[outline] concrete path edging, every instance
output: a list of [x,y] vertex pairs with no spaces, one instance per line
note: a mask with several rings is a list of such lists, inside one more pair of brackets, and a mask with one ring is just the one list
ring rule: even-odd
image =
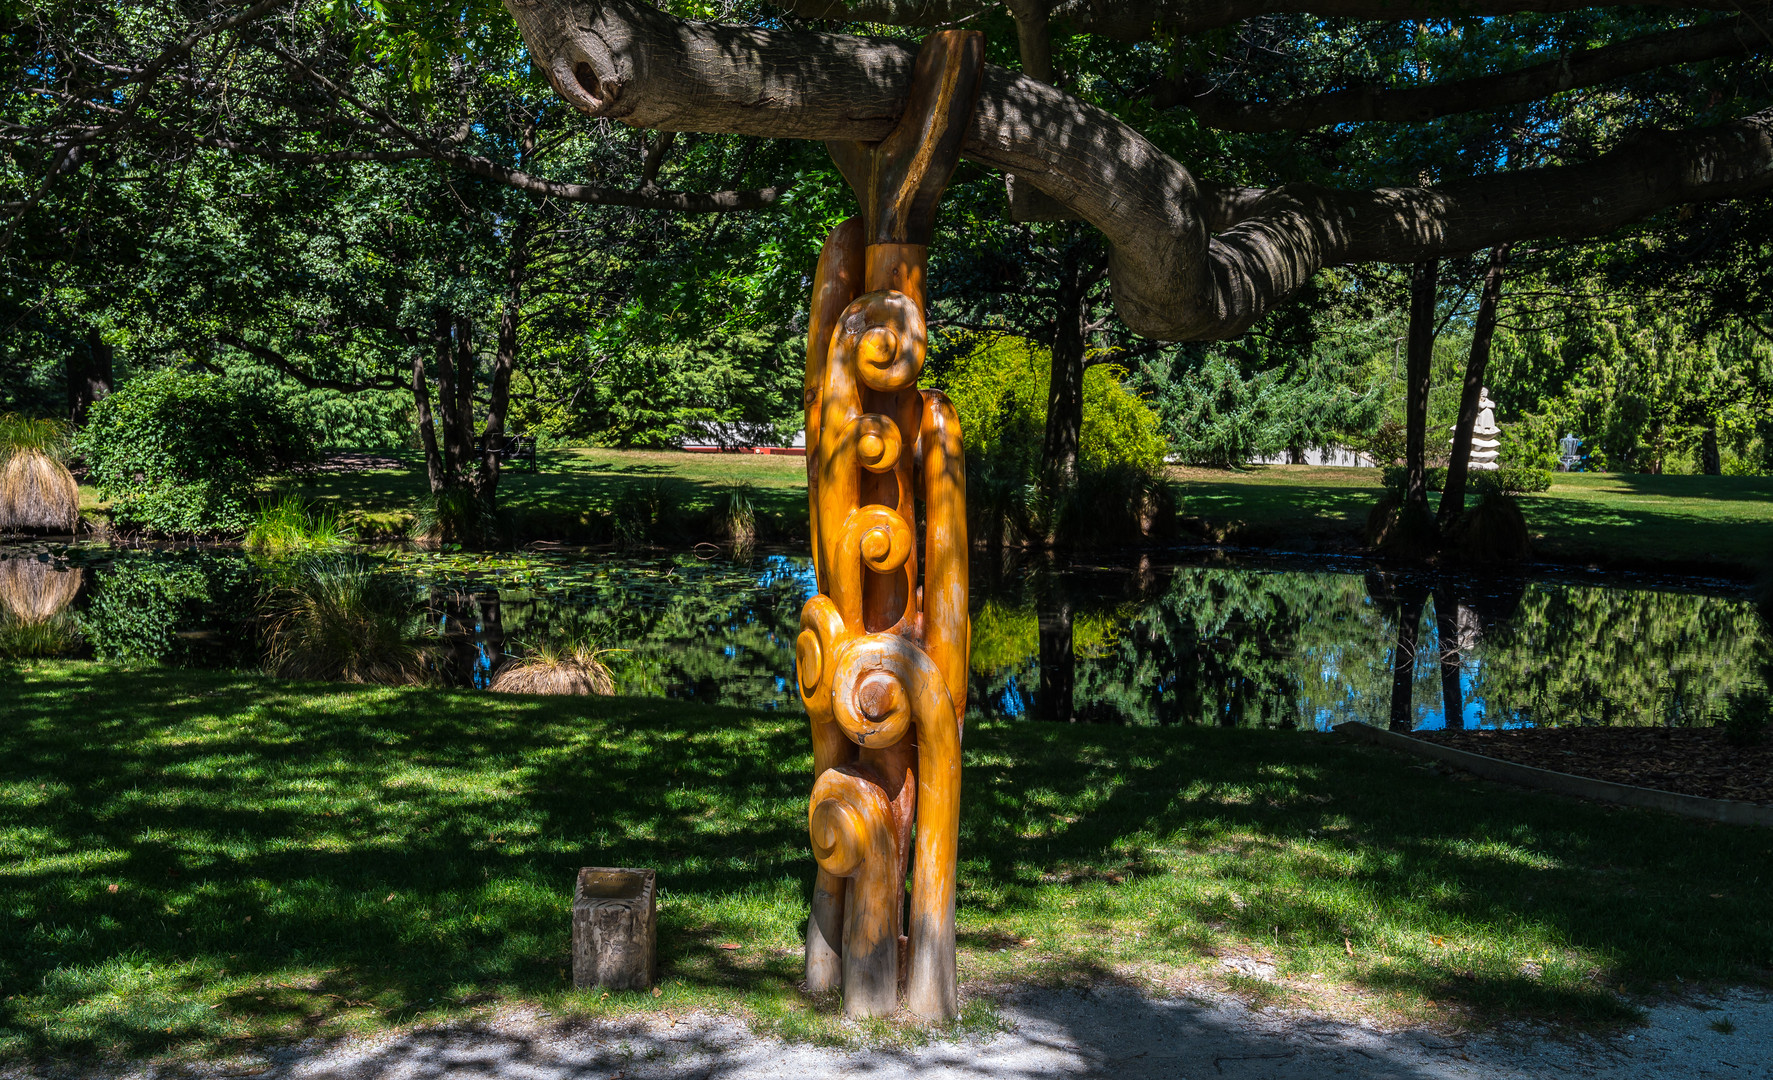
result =
[[1737,800],[1706,798],[1584,777],[1512,762],[1443,745],[1356,721],[1336,725],[1334,731],[1341,736],[1437,760],[1488,779],[1497,780],[1563,795],[1626,806],[1651,809],[1729,824],[1773,827],[1773,807]]

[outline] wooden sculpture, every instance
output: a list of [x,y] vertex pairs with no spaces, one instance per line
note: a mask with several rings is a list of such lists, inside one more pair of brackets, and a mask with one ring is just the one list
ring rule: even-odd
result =
[[[925,357],[925,273],[937,202],[954,169],[977,96],[983,67],[983,39],[979,33],[947,31],[926,39],[916,59],[908,104],[896,128],[881,143],[830,143],[827,147],[858,196],[863,213],[832,230],[820,256],[812,296],[805,388],[811,530],[819,593],[804,607],[797,647],[798,680],[811,723],[815,777],[808,824],[818,868],[806,941],[807,986],[814,992],[841,987],[847,1014],[872,1017],[894,1011],[902,985],[909,1011],[940,1020],[956,1015],[955,910],[961,736],[970,641],[964,463],[957,414],[944,395],[915,386]],[[901,934],[908,868],[912,879],[908,937]],[[917,501],[925,506],[921,553],[914,533]]]

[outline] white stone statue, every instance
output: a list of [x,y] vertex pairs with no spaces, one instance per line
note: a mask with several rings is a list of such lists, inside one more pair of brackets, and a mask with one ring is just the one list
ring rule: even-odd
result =
[[[1479,411],[1472,433],[1471,450],[1469,456],[1469,468],[1473,470],[1495,470],[1499,468],[1497,461],[1500,443],[1498,438],[1500,430],[1495,421],[1493,411],[1496,405],[1488,396],[1488,387],[1483,387],[1480,392]],[[1456,436],[1456,425],[1452,430]]]

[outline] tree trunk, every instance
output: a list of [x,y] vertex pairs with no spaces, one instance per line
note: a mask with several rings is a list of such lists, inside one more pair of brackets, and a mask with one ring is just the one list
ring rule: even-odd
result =
[[1073,611],[1071,599],[1055,586],[1050,586],[1056,594],[1041,605],[1037,615],[1040,678],[1038,712],[1040,719],[1069,724],[1075,719],[1074,705],[1075,657],[1073,642]]
[[1472,436],[1478,411],[1496,324],[1500,291],[1509,245],[1499,245],[1491,250],[1474,327],[1472,343],[1462,389],[1458,418],[1453,437],[1446,480],[1437,515],[1440,526],[1445,530],[1456,520],[1464,508]]
[[1721,475],[1721,456],[1718,441],[1716,419],[1711,418],[1702,432],[1701,465],[1703,474],[1710,476]]
[[1432,368],[1432,353],[1435,331],[1438,260],[1431,259],[1414,264],[1411,282],[1406,364],[1406,504],[1427,512],[1426,465],[1426,433],[1428,398]]
[[1042,453],[1042,487],[1049,503],[1045,540],[1050,546],[1060,542],[1060,530],[1077,486],[1083,405],[1082,388],[1089,304],[1087,299],[1095,266],[1085,249],[1092,241],[1079,236],[1065,256],[1062,279],[1057,290],[1047,408]]
[[528,240],[532,221],[526,216],[517,223],[514,229],[507,271],[507,289],[498,324],[494,361],[490,379],[488,412],[482,435],[482,450],[476,482],[476,496],[488,507],[495,506],[501,465],[499,453],[504,441],[504,426],[509,403],[509,386],[516,359],[523,286],[528,270]]
[[86,347],[69,356],[67,364],[67,392],[69,419],[76,426],[83,424],[92,405],[111,393],[113,379],[114,347],[103,341],[99,329],[93,327],[88,329]]
[[1068,289],[1062,291],[1054,339],[1052,344],[1049,392],[1043,446],[1042,485],[1049,502],[1045,541],[1050,545],[1058,542],[1060,525],[1078,481],[1078,460],[1082,415],[1082,385],[1084,350],[1081,297],[1076,296]]
[[1390,705],[1389,725],[1392,730],[1408,732],[1413,728],[1412,694],[1420,620],[1427,596],[1427,589],[1421,586],[1407,585],[1400,589],[1399,622],[1393,657],[1393,676]]
[[1462,635],[1460,606],[1450,587],[1440,587],[1433,592],[1436,617],[1443,704],[1444,727],[1449,731],[1463,728],[1462,653],[1461,649]]
[[441,485],[439,491],[456,487],[461,479],[461,463],[467,455],[461,443],[461,430],[455,420],[456,389],[457,381],[454,359],[453,338],[456,322],[448,311],[440,310],[434,314],[434,348],[437,386],[436,411],[442,438],[441,453]]
[[451,420],[456,430],[456,444],[459,448],[456,468],[457,482],[466,485],[472,482],[474,454],[474,393],[477,371],[473,348],[474,323],[471,318],[459,316],[454,321],[455,358],[454,362],[455,392]]
[[412,392],[414,397],[420,441],[425,457],[429,489],[433,496],[443,491],[447,485],[445,464],[439,451],[429,389],[429,381],[422,348],[414,348],[412,366]]

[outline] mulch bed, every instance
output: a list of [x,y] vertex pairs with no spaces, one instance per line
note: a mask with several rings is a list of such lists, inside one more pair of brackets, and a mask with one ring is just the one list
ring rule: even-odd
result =
[[1511,762],[1608,781],[1702,797],[1730,799],[1773,805],[1773,738],[1753,747],[1731,745],[1721,728],[1680,729],[1571,727],[1565,728],[1413,732],[1417,738]]

